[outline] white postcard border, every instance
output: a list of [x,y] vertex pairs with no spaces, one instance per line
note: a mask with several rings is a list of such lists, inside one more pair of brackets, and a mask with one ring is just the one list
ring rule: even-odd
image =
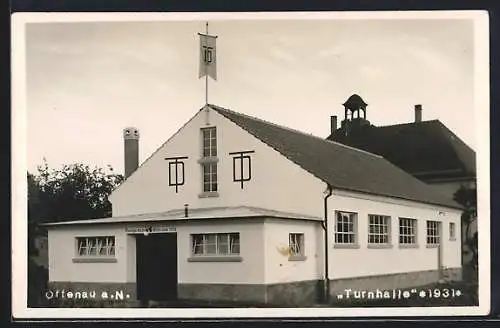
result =
[[70,318],[82,319],[89,318],[113,319],[153,318],[252,318],[309,317],[313,318],[330,317],[380,317],[486,315],[490,310],[490,221],[486,219],[478,220],[479,242],[479,307],[436,307],[384,308],[234,308],[212,309],[118,309],[103,308],[81,309],[27,308],[27,193],[26,174],[27,170],[26,141],[26,102],[25,27],[26,23],[116,21],[127,21],[204,20],[226,20],[247,19],[256,20],[343,19],[473,19],[475,23],[475,60],[474,64],[475,80],[474,88],[477,140],[477,163],[478,215],[484,218],[490,218],[490,201],[489,110],[489,21],[487,11],[410,11],[382,12],[304,12],[288,13],[284,12],[236,13],[17,13],[12,16],[12,123],[12,253],[12,305],[13,317],[17,319]]

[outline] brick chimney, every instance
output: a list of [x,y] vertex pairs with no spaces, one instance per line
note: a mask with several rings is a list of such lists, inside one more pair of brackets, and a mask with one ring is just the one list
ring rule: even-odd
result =
[[127,178],[138,168],[139,164],[139,129],[132,127],[128,127],[123,130],[124,146],[124,154],[125,174],[125,178]]
[[331,134],[333,134],[337,129],[337,116],[331,116]]
[[415,106],[415,123],[421,122],[422,120],[422,105],[418,104],[416,105]]

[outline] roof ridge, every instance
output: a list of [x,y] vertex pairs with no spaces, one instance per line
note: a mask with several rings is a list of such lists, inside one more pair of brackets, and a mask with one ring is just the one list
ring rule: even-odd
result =
[[253,116],[239,112],[237,112],[227,108],[211,104],[208,104],[208,106],[216,110],[221,110],[243,116],[247,118],[259,121],[263,123],[267,124],[286,130],[306,136],[314,138],[322,141],[328,143],[336,145],[344,148],[363,153],[379,158],[383,158],[382,156],[357,148],[353,147],[337,142],[320,137],[312,134],[306,133],[297,129],[292,128],[282,125],[278,124]]
[[426,120],[419,122],[412,122],[400,123],[388,125],[382,125],[376,126],[374,127],[381,128],[386,128],[400,126],[408,125],[421,124],[426,124],[434,122],[438,122],[442,124],[439,119],[433,119],[431,120]]

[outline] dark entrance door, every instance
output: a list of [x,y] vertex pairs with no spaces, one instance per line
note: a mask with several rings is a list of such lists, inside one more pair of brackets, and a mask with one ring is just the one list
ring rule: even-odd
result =
[[177,233],[166,233],[162,234],[137,235],[136,240],[136,254],[137,276],[137,296],[140,301],[174,301],[177,297],[177,286],[178,282],[177,263]]

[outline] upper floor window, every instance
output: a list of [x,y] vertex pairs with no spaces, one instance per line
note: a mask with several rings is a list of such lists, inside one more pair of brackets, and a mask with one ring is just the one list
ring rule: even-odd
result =
[[335,244],[357,244],[357,213],[342,212],[338,211],[340,212],[336,212],[335,233]]
[[216,157],[217,155],[217,146],[216,127],[209,127],[207,128],[203,128],[201,129],[202,133],[202,157]]
[[83,257],[87,256],[106,257],[115,257],[115,236],[103,236],[101,237],[77,237],[77,252],[78,256]]
[[399,244],[404,245],[416,245],[417,243],[417,221],[416,219],[406,218],[399,218]]
[[427,245],[436,245],[440,244],[440,222],[438,221],[434,221],[428,220],[427,223]]
[[203,191],[206,192],[217,192],[218,188],[217,177],[217,163],[206,163],[202,165],[203,171]]
[[390,217],[382,215],[369,215],[368,243],[371,244],[390,244],[391,240],[390,235]]

